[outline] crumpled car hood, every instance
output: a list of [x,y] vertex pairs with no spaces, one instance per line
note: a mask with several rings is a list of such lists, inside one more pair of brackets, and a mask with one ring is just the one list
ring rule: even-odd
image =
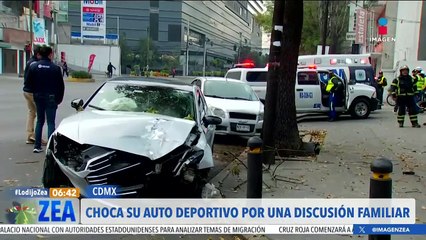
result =
[[94,145],[118,150],[148,157],[152,160],[160,158],[183,144],[187,138],[190,132],[195,125],[194,121],[147,113],[121,112],[91,110],[87,110],[64,119],[59,126],[56,131],[78,143]]

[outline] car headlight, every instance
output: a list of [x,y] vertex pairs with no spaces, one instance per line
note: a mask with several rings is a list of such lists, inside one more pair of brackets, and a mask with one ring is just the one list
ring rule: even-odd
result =
[[225,111],[219,108],[212,108],[212,111],[213,115],[217,116],[218,117],[225,118],[226,116]]
[[264,118],[264,112],[260,112],[258,116],[258,121],[262,121]]

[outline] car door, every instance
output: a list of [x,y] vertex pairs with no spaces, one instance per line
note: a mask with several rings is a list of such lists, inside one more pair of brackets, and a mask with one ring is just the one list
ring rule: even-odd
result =
[[320,82],[318,76],[317,71],[298,71],[297,74],[295,93],[296,97],[296,110],[299,112],[309,112],[318,111],[321,107],[321,100],[322,98],[320,86]]
[[207,142],[212,148],[214,138],[215,130],[215,125],[210,125],[206,126],[204,122],[205,117],[211,115],[210,111],[207,106],[204,96],[201,91],[200,88],[197,88],[197,102],[199,110],[201,126],[206,137]]

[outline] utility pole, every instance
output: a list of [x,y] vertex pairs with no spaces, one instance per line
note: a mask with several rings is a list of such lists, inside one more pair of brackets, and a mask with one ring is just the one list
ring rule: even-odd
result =
[[187,31],[186,48],[186,57],[185,62],[186,60],[185,69],[185,76],[189,76],[189,41],[190,29],[189,20],[187,20]]
[[239,43],[238,52],[238,56],[237,63],[240,63],[241,50],[242,46],[242,32],[240,32],[239,35]]
[[328,29],[328,24],[329,6],[329,0],[324,0],[325,4],[323,24],[322,42],[322,55],[325,55],[327,35]]
[[146,66],[146,70],[148,73],[149,63],[149,51],[150,35],[150,29],[151,28],[147,27],[147,55],[146,60],[147,64]]
[[120,21],[118,20],[120,20],[119,16],[115,17],[117,18],[117,39],[119,42],[120,38],[120,34],[119,36],[120,32],[119,34],[120,30]]
[[206,59],[207,55],[206,57],[207,53],[207,44],[210,40],[206,37],[205,36],[204,46],[203,61],[203,77],[205,77],[206,71]]
[[29,20],[30,24],[29,23],[30,31],[30,43],[31,49],[30,56],[32,55],[31,53],[33,50],[33,14],[32,16],[33,8],[33,4],[32,0],[29,0],[29,12],[30,22]]

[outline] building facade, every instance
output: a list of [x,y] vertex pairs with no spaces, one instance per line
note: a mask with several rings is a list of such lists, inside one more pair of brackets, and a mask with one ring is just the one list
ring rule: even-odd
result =
[[[17,74],[22,75],[26,62],[31,54],[26,47],[31,41],[30,27],[29,23],[30,15],[30,1],[0,1],[0,57],[0,74],[4,73],[11,74]],[[31,3],[33,22],[36,18],[44,27],[44,44],[49,45],[55,42],[54,27],[55,1],[32,0]],[[33,43],[36,44],[35,40],[36,38],[35,33],[36,29],[33,28]]]
[[[180,0],[158,1],[107,1],[106,2],[106,33],[119,33],[120,38],[125,38],[126,45],[136,52],[140,46],[141,41],[149,37],[153,42],[159,54],[169,54],[179,57],[180,65],[177,69],[181,71],[186,70],[187,62],[189,72],[202,70],[204,52],[206,52],[207,68],[213,69],[210,63],[215,60],[222,61],[224,65],[234,63],[241,47],[251,47],[255,51],[261,49],[261,33],[260,26],[255,23],[253,14],[248,10],[250,1],[184,1]],[[69,1],[69,23],[71,27],[71,32],[80,32],[81,23],[81,1]],[[156,69],[162,66],[151,66]],[[188,61],[185,53],[189,53]]]

